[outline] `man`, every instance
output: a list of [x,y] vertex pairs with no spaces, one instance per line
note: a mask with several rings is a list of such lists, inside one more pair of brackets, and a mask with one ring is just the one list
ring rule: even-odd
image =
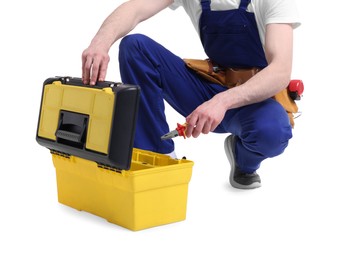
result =
[[[292,65],[293,29],[299,25],[298,15],[293,0],[158,0],[151,1],[140,0],[130,0],[119,6],[104,22],[89,46],[82,54],[82,77],[85,84],[94,84],[105,79],[109,59],[108,52],[112,44],[121,38],[119,56],[121,78],[124,83],[135,84],[141,87],[141,99],[134,146],[139,148],[167,154],[174,154],[174,144],[172,140],[164,141],[160,137],[169,131],[164,112],[163,98],[177,111],[186,117],[187,126],[186,137],[198,137],[201,133],[206,134],[210,132],[223,133],[232,133],[225,139],[225,150],[231,165],[230,184],[236,188],[248,189],[261,187],[261,180],[256,172],[263,160],[281,154],[287,146],[292,135],[290,123],[286,112],[280,104],[271,98],[286,87],[290,81]],[[126,35],[139,23],[151,17],[167,7],[174,9],[179,6],[183,6],[198,32],[206,53],[212,62],[224,69],[256,69],[256,74],[244,83],[234,88],[229,88],[206,80],[185,66],[185,62],[162,46],[146,36],[138,34]]]

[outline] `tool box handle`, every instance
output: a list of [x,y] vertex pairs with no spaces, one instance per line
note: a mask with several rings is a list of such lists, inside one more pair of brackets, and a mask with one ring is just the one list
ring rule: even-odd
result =
[[114,82],[108,81],[97,81],[95,85],[94,86],[87,84],[83,84],[82,78],[65,76],[58,76],[53,79],[55,79],[61,81],[62,84],[64,84],[82,87],[89,87],[101,89],[109,87],[113,88],[119,86],[123,84],[121,83]]
[[88,119],[89,117],[88,115],[67,111],[61,110],[60,115],[59,122],[57,130],[55,134],[57,138],[57,142],[70,145],[76,147],[82,148],[86,139]]

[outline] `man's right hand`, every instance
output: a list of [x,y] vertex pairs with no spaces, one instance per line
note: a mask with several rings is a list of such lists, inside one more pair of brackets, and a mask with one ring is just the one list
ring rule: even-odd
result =
[[108,52],[109,51],[102,47],[98,45],[93,45],[91,44],[88,48],[83,51],[82,56],[82,79],[84,84],[95,85],[97,81],[104,81],[107,73],[108,64],[110,60]]

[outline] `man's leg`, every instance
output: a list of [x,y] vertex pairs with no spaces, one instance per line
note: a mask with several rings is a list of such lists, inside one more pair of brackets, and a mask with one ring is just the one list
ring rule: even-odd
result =
[[[175,149],[172,140],[162,141],[159,137],[169,131],[164,112],[164,105],[163,98],[175,109],[184,116],[188,115],[198,106],[226,88],[209,82],[199,77],[187,68],[181,58],[176,56],[159,44],[147,37],[139,34],[126,36],[121,42],[120,47],[119,58],[122,82],[129,84],[138,84],[141,88],[141,98],[135,138],[135,147],[162,153],[170,153]],[[292,137],[291,128],[287,114],[278,102],[273,99],[269,99],[259,103],[228,111],[220,125],[216,128],[215,133],[231,133],[239,139],[234,145],[235,160],[238,168],[245,173],[253,173],[259,168],[262,161],[268,158],[276,156],[282,153],[288,144],[288,140]]]
[[162,46],[144,35],[135,34],[124,37],[120,44],[119,59],[121,78],[124,84],[135,84],[141,86],[141,96],[135,136],[135,147],[161,153],[171,153],[174,149],[174,145],[172,140],[161,140],[161,136],[169,131],[164,112],[164,99],[177,111],[184,116],[188,115],[199,105],[208,100],[221,91],[225,91],[225,88],[208,82],[199,77],[192,71],[186,67],[184,61],[166,49]]
[[[292,131],[287,114],[281,105],[271,98],[262,102],[239,108],[228,111],[224,119],[221,124],[226,132],[232,133],[235,137],[228,137],[224,143],[228,157],[230,154],[235,157],[230,159],[232,165],[231,180],[231,184],[237,187],[237,182],[241,184],[238,188],[254,188],[260,185],[252,185],[253,182],[261,183],[260,179],[255,172],[259,168],[262,161],[268,158],[274,157],[282,153],[287,146],[289,140],[292,136]],[[237,176],[238,174],[238,180],[232,183]]]

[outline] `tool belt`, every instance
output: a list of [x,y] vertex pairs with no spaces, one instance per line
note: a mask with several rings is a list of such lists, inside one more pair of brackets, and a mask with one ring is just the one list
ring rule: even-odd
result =
[[[208,59],[204,60],[192,59],[184,59],[184,61],[188,67],[204,78],[211,82],[219,84],[230,88],[238,86],[244,83],[261,70],[259,68],[241,69],[226,68],[222,68],[213,63]],[[273,98],[283,106],[287,113],[291,124],[292,128],[294,128],[294,114],[298,112],[298,107],[294,100],[290,97],[288,88],[285,88],[274,96]]]

